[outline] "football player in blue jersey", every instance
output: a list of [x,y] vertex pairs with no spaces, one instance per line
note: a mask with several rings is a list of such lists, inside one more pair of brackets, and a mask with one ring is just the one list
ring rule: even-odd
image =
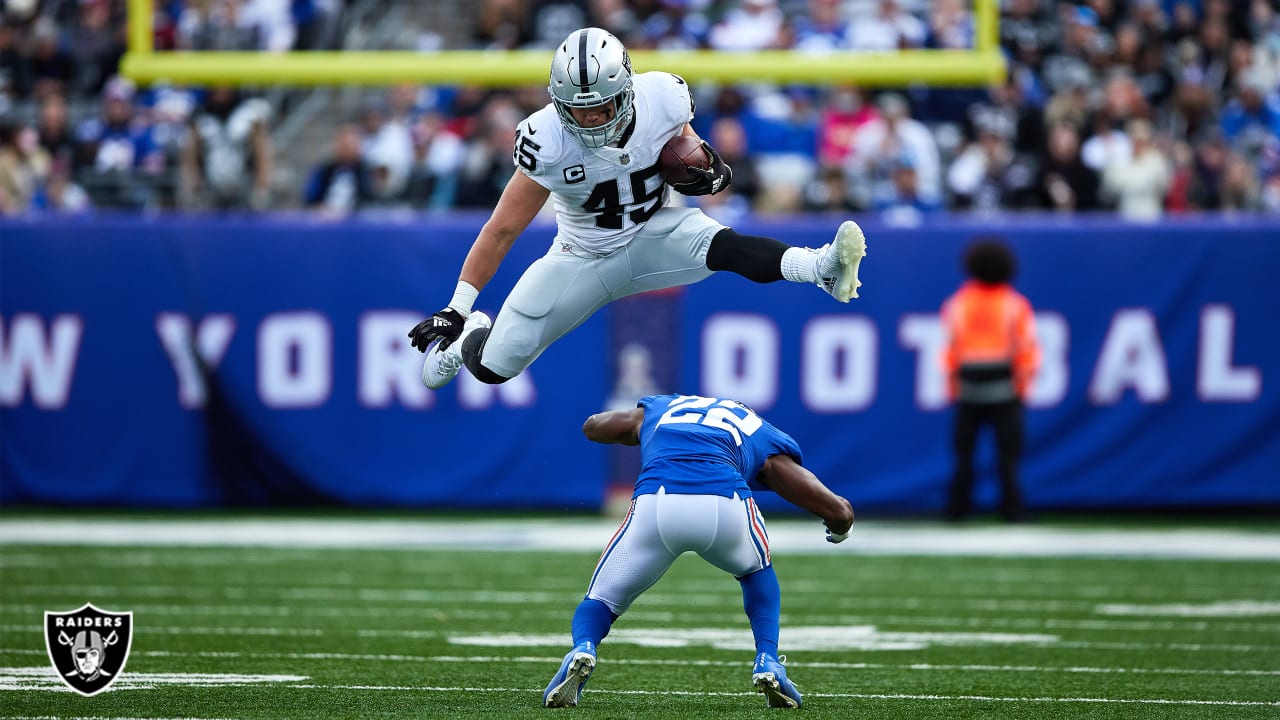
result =
[[[633,73],[626,49],[615,36],[597,27],[573,31],[554,53],[548,86],[552,101],[517,125],[513,156],[515,170],[493,212],[470,248],[450,303],[409,331],[413,346],[426,353],[422,381],[432,389],[446,385],[465,364],[475,378],[490,384],[502,383],[523,371],[548,347],[611,301],[637,293],[695,283],[722,269],[762,283],[784,280],[815,284],[843,303],[857,296],[859,263],[865,254],[865,236],[854,221],[844,221],[831,242],[819,248],[792,247],[777,239],[737,233],[695,208],[668,207],[671,187],[685,195],[711,195],[731,185],[732,171],[704,141],[710,169],[691,169],[693,179],[670,186],[661,178],[658,160],[663,146],[677,135],[697,136],[689,124],[695,109],[689,87],[681,77],[666,72]],[[558,232],[548,252],[524,271],[494,320],[471,310],[480,290],[490,281],[514,242],[549,200],[554,202]]]
[[635,409],[599,413],[587,418],[582,431],[593,441],[641,446],[642,465],[629,511],[597,563],[584,598],[571,620],[573,646],[544,692],[544,707],[576,707],[584,686],[596,665],[597,647],[612,625],[644,591],[658,581],[678,556],[689,550],[738,579],[756,647],[752,683],[767,698],[769,707],[799,708],[803,699],[778,656],[780,587],[771,562],[764,520],[752,496],[753,490],[769,490],[823,519],[828,541],[838,543],[847,538],[855,516],[849,502],[833,492],[801,464],[801,451],[795,440],[737,401],[687,395],[661,395],[642,398]]

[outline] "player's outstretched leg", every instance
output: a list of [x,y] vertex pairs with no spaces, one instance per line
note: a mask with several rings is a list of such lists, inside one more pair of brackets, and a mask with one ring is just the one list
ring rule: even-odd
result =
[[559,669],[548,685],[544,693],[543,706],[549,708],[572,707],[577,705],[583,688],[596,665],[596,654],[595,645],[589,641],[582,641],[565,656]]
[[802,697],[796,686],[787,678],[784,665],[786,657],[778,658],[765,653],[758,653],[753,669],[752,681],[758,692],[765,694],[769,707],[793,709],[800,708],[802,704]]
[[456,376],[463,364],[462,348],[463,342],[470,333],[477,329],[492,327],[490,317],[479,311],[471,313],[465,322],[459,337],[442,350],[438,341],[427,352],[422,372],[422,380],[425,386],[431,389],[441,388]]
[[852,298],[858,298],[857,288],[861,285],[858,275],[861,260],[866,254],[865,236],[859,226],[850,219],[841,224],[833,241],[818,249],[817,270],[820,279],[818,284],[840,302],[847,302]]

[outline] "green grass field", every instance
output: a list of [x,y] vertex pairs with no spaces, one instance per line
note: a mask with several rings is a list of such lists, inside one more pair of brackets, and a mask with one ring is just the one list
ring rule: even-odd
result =
[[[19,543],[0,547],[0,717],[205,718],[510,718],[567,715],[588,718],[723,718],[777,716],[750,687],[751,644],[737,582],[688,554],[615,625],[578,709],[542,710],[541,691],[568,648],[568,623],[598,556],[594,551],[541,552],[435,548],[201,547],[158,544],[117,546]],[[1280,718],[1280,560],[881,555],[836,550],[792,552],[775,546],[775,564],[783,589],[782,647],[790,675],[805,694],[804,718]],[[134,611],[135,633],[127,667],[110,690],[90,699],[69,692],[55,677],[44,647],[43,612],[76,609],[88,600],[106,611]]]

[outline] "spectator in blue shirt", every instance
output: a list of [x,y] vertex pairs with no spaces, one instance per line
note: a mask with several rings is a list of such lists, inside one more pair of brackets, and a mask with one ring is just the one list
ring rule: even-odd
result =
[[1245,146],[1255,148],[1260,146],[1267,136],[1280,136],[1280,98],[1275,91],[1267,88],[1259,73],[1251,72],[1242,76],[1237,96],[1227,103],[1222,114],[1220,123],[1225,136],[1238,150]]

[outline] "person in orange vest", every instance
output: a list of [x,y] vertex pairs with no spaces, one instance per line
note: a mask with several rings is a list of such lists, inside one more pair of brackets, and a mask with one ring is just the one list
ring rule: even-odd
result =
[[1006,521],[1019,522],[1027,519],[1019,488],[1018,469],[1023,437],[1023,401],[1040,362],[1040,349],[1035,337],[1032,304],[1011,285],[1017,265],[1012,251],[1000,240],[984,239],[973,243],[965,252],[964,265],[969,278],[942,306],[941,317],[947,337],[941,361],[948,376],[950,397],[955,405],[953,437],[955,468],[944,516],[950,520],[961,520],[971,512],[974,479],[974,455],[981,427],[992,426],[998,453],[998,474],[1002,489],[1000,512]]

